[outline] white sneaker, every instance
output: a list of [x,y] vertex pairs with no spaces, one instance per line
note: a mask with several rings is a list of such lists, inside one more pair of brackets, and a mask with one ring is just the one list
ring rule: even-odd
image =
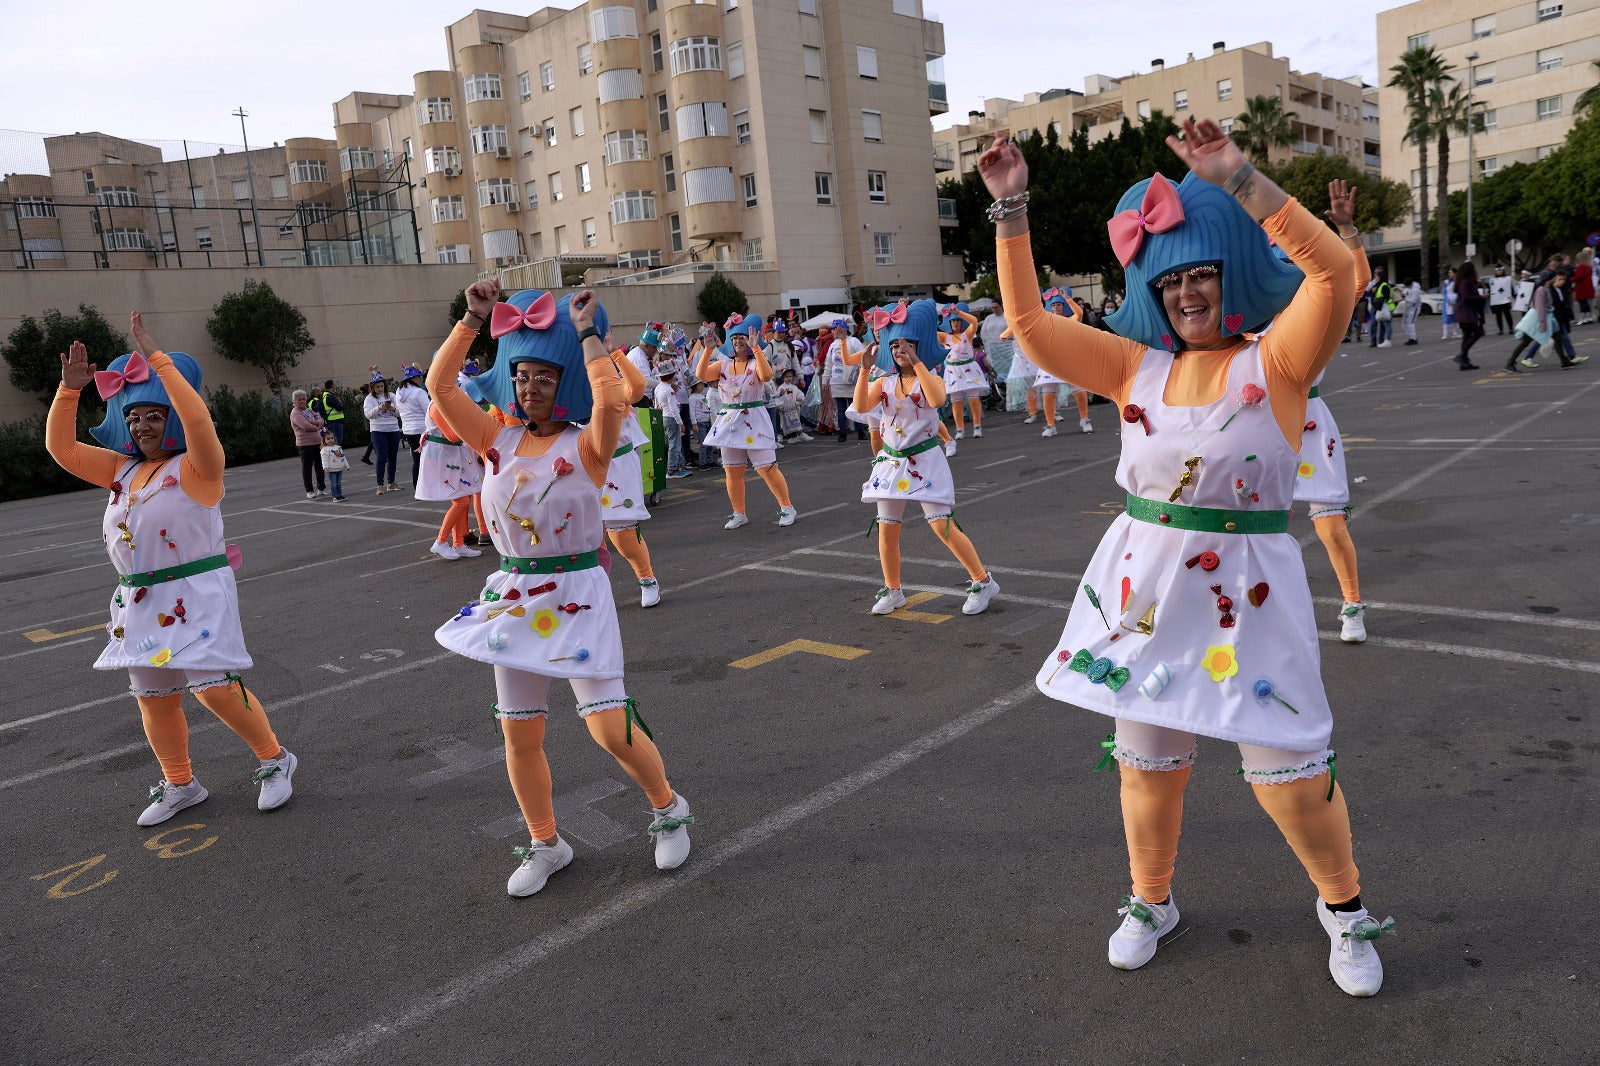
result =
[[773,446],[775,450],[784,448],[785,446],[784,442],[780,440],[776,440]]
[[1082,433],[1089,434],[1094,431],[1093,425],[1089,418],[1085,417],[1080,419],[1078,424]]
[[1031,414],[1024,419],[1024,424],[1031,424],[1035,423],[1037,419],[1036,415]]
[[974,426],[972,434],[974,438],[981,438],[983,434],[981,425]]
[[748,524],[749,520],[746,514],[739,512],[734,512],[729,517],[723,528],[730,530],[735,529]]
[[292,779],[298,764],[297,757],[285,748],[282,758],[264,761],[252,780],[260,784],[258,809],[262,811],[274,810],[287,802],[293,794]]
[[967,592],[967,598],[962,610],[963,614],[970,615],[976,615],[984,612],[992,599],[999,591],[998,583],[991,573],[984,582],[975,582],[969,585]]
[[659,584],[654,578],[639,581],[641,592],[641,608],[647,608],[652,607],[659,603],[661,596]]
[[1364,621],[1364,603],[1345,603],[1340,613],[1341,623],[1340,639],[1347,643],[1363,643],[1367,637]]
[[957,451],[957,441],[953,439],[945,443],[944,448],[944,454],[948,457],[953,457]]
[[898,588],[891,589],[885,586],[878,591],[877,598],[869,613],[876,615],[887,615],[899,608],[907,606],[907,602],[902,589]]
[[1057,431],[1055,425],[1049,425],[1042,431],[1041,436],[1045,438],[1053,437],[1057,435]]
[[457,553],[457,557],[466,557],[464,558],[478,557],[482,555],[481,551],[463,544],[458,546],[453,546],[453,550]]
[[1387,340],[1379,343],[1377,347],[1381,349],[1385,348],[1389,348],[1392,346],[1391,341]]
[[957,441],[964,439],[965,433],[963,428],[959,428],[953,432],[953,439]]
[[461,556],[456,549],[447,542],[440,541],[436,541],[430,549],[431,553],[437,555],[443,559],[450,560],[455,560]]
[[164,822],[180,811],[204,801],[210,793],[195,778],[184,785],[175,785],[163,780],[150,789],[149,796],[151,801],[136,821],[139,826],[146,827]]
[[654,838],[655,864],[659,870],[672,870],[682,865],[690,853],[691,845],[687,827],[694,822],[695,818],[685,797],[675,792],[672,804],[665,809],[651,809],[655,817],[648,828],[648,834]]
[[803,432],[799,435],[799,441],[804,442],[811,442],[814,438],[810,435]]
[[797,516],[797,510],[791,506],[780,506],[778,525],[782,527],[792,526]]
[[311,500],[316,499],[318,494],[313,491],[308,491],[306,494],[306,499]]
[[1124,906],[1117,912],[1125,916],[1121,925],[1109,938],[1108,957],[1111,965],[1119,969],[1134,970],[1146,964],[1156,952],[1160,938],[1173,930],[1178,923],[1179,913],[1172,896],[1163,904],[1150,904],[1137,895],[1123,898]]
[[1384,932],[1393,932],[1393,918],[1387,918],[1381,922],[1371,917],[1365,908],[1352,912],[1331,912],[1320,897],[1316,901],[1317,917],[1330,938],[1329,970],[1341,990],[1354,997],[1371,997],[1381,989],[1383,976],[1382,963],[1373,944]]
[[515,897],[531,896],[542,889],[551,875],[567,866],[573,859],[573,849],[558,834],[555,845],[546,845],[534,840],[528,848],[513,848],[514,854],[523,860],[520,866],[508,879],[506,888],[509,895]]

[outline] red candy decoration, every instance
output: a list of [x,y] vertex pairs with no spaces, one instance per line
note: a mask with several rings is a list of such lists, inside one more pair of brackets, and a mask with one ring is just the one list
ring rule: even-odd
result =
[[148,590],[146,586],[140,586],[133,595],[133,602],[137,604],[144,598]]
[[558,456],[553,463],[553,470],[556,477],[564,477],[572,473],[575,468],[567,459]]
[[1311,420],[1306,423],[1304,427],[1304,431],[1308,432],[1316,430],[1317,424],[1315,420]]
[[517,588],[512,588],[501,597],[504,600],[515,600],[521,598],[521,593]]
[[1197,565],[1201,567],[1203,571],[1210,572],[1214,571],[1220,566],[1220,558],[1215,552],[1207,551],[1198,554],[1190,559],[1185,563],[1186,567],[1192,569]]
[[1147,436],[1151,434],[1152,428],[1146,412],[1138,405],[1128,403],[1122,413],[1123,420],[1129,424],[1137,423],[1142,425]]
[[497,449],[491,447],[484,453],[491,465],[493,474],[499,474],[500,455]]
[[555,590],[557,586],[556,582],[552,581],[533,588],[529,590],[528,595],[534,596]]

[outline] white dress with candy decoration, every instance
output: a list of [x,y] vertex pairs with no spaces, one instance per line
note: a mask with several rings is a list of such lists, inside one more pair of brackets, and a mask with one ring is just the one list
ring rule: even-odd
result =
[[649,437],[632,407],[625,412],[618,444],[608,469],[606,482],[601,491],[602,518],[605,522],[627,525],[650,519],[643,487],[642,462],[638,447],[649,443]]
[[939,423],[938,411],[923,397],[920,384],[913,378],[908,396],[899,397],[896,376],[892,375],[882,381],[882,397],[871,413],[883,438],[883,448],[873,460],[871,473],[862,488],[862,503],[883,500],[906,500],[954,507],[955,493],[951,470],[937,435]]
[[1318,636],[1300,546],[1287,532],[1249,532],[1253,528],[1286,528],[1298,458],[1274,420],[1257,343],[1248,344],[1233,357],[1226,390],[1218,402],[1198,407],[1166,406],[1162,397],[1174,356],[1162,350],[1147,350],[1128,399],[1145,411],[1149,425],[1123,422],[1118,484],[1149,503],[1130,502],[1148,521],[1126,513],[1113,521],[1087,568],[1059,643],[1036,677],[1037,686],[1049,697],[1104,714],[1241,743],[1292,751],[1314,751],[1327,747],[1333,722],[1321,681]]
[[954,340],[950,347],[944,366],[943,377],[948,396],[955,400],[970,396],[986,396],[989,391],[987,379],[977,362],[970,339],[964,333],[959,340]]
[[1305,427],[1302,439],[1294,491],[1294,499],[1308,502],[1310,513],[1314,516],[1321,512],[1347,510],[1350,499],[1344,449],[1337,426],[1328,406],[1319,394],[1322,378],[1320,374],[1307,402]]
[[514,425],[499,432],[483,487],[482,501],[493,544],[502,557],[500,569],[491,574],[480,595],[436,630],[435,638],[443,647],[475,660],[552,677],[605,679],[623,677],[623,651],[609,577],[594,559],[602,540],[600,494],[580,461],[580,428],[567,426],[543,456],[525,459],[514,454],[526,428]]
[[763,382],[758,377],[753,359],[747,362],[744,373],[735,373],[731,358],[720,361],[720,376],[717,381],[722,407],[703,443],[711,446],[751,450],[773,450],[776,442],[770,417],[765,410],[767,400]]
[[426,419],[420,453],[420,475],[414,498],[426,501],[448,501],[475,494],[481,490],[485,467],[483,459],[460,441],[445,434],[434,418],[431,409]]
[[110,639],[94,666],[102,671],[151,666],[187,671],[243,671],[253,665],[242,634],[234,572],[228,562],[220,504],[208,507],[187,495],[180,482],[181,455],[173,457],[139,491],[128,491],[141,464],[137,460],[124,464],[111,491],[103,521],[103,535],[110,560],[120,575],[125,575],[113,595],[107,629]]

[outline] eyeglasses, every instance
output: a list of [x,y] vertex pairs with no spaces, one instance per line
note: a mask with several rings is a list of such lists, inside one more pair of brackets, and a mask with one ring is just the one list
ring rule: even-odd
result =
[[531,384],[542,389],[552,388],[559,383],[559,378],[551,374],[541,373],[531,375],[519,373],[512,376],[512,380],[515,386],[525,386]]
[[1184,270],[1174,271],[1160,277],[1152,283],[1154,288],[1159,291],[1179,285],[1186,276],[1191,282],[1198,284],[1219,276],[1222,269],[1217,265],[1199,265]]

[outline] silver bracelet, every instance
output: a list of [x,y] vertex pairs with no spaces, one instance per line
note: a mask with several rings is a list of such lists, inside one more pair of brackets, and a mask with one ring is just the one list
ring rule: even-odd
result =
[[1229,177],[1222,185],[1223,191],[1232,196],[1236,196],[1240,189],[1250,177],[1257,172],[1251,164],[1246,163]]
[[1029,192],[1025,190],[1017,194],[997,199],[986,209],[986,216],[992,222],[998,223],[1011,220],[1025,213],[1029,199]]
[[1361,232],[1358,228],[1355,231],[1348,235],[1341,233],[1337,233],[1341,240],[1348,240],[1360,238]]

